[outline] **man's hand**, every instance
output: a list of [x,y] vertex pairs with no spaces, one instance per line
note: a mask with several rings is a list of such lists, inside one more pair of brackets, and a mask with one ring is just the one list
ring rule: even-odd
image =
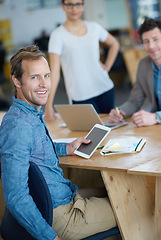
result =
[[151,113],[144,110],[141,110],[137,112],[132,115],[132,120],[134,124],[136,124],[137,127],[148,126],[153,125],[157,123],[156,118],[157,117],[156,113]]
[[78,138],[72,142],[67,144],[66,151],[67,149],[67,154],[70,155],[74,155],[74,152],[77,147],[82,143],[88,144],[92,141],[91,140],[87,140],[87,139],[80,137],[82,138]]
[[115,109],[112,109],[109,114],[108,117],[108,122],[113,123],[123,122],[124,120],[124,118],[125,112],[120,109],[119,112]]
[[62,240],[60,237],[56,236],[57,237],[53,240]]

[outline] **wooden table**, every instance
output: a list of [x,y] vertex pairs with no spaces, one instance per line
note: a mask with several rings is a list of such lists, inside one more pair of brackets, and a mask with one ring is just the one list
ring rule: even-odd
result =
[[155,197],[155,201],[154,218],[155,216],[154,223],[154,234],[155,238],[153,239],[161,239],[161,228],[160,224],[161,220],[161,161],[159,155],[158,157],[156,156],[153,160],[145,163],[141,165],[135,167],[128,170],[128,173],[133,174],[145,175],[150,176],[156,176]]
[[[136,136],[145,138],[148,141],[140,153],[132,154],[127,154],[108,156],[104,156],[100,155],[100,150],[97,150],[89,160],[76,156],[60,157],[60,165],[64,168],[74,169],[78,168],[83,169],[88,169],[100,171],[112,205],[123,240],[161,240],[160,219],[161,221],[161,195],[160,191],[161,187],[161,163],[160,159],[161,145],[161,125],[156,125],[148,127],[138,128],[134,126],[130,121],[128,126],[113,130],[110,133],[104,141],[103,145],[111,138],[118,138],[132,136]],[[70,138],[84,136],[88,133],[86,132],[72,132],[66,128],[58,127],[62,120],[55,120],[47,123],[52,139],[61,138]],[[101,117],[103,121],[107,121],[107,115],[102,115]],[[1,111],[0,116],[0,122],[4,113]]]
[[[69,168],[77,168],[97,170],[100,171],[112,205],[123,240],[160,240],[161,238],[160,230],[161,210],[161,195],[159,189],[161,186],[161,182],[160,178],[161,172],[160,154],[161,150],[161,125],[156,125],[148,127],[138,128],[129,121],[129,125],[118,129],[112,130],[104,141],[105,144],[110,138],[119,138],[131,136],[136,136],[147,139],[147,142],[140,153],[132,154],[124,154],[108,156],[104,156],[100,155],[100,150],[97,150],[89,160],[76,156],[60,157],[60,165]],[[59,127],[61,120],[55,120],[57,121],[47,123],[51,135],[53,139],[58,138],[69,138],[85,136],[87,132],[72,132],[67,129]],[[156,172],[157,177],[156,179],[155,174],[150,174],[148,167],[151,169],[156,160],[159,171]],[[107,122],[107,115],[102,115],[102,120]],[[155,189],[155,181],[156,183],[156,192]],[[140,167],[140,171],[136,170]],[[144,165],[146,171],[144,172]]]

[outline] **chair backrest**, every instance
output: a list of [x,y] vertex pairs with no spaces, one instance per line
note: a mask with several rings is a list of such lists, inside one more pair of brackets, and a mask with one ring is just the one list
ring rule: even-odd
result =
[[[50,226],[52,226],[53,213],[53,209],[51,196],[46,182],[39,168],[34,162],[30,162],[29,175],[29,180],[28,182],[30,194],[32,197],[37,206],[45,220],[47,221]],[[35,240],[27,231],[27,230],[23,228],[11,214],[7,208],[5,210],[1,225],[1,235],[4,240],[14,240],[12,239],[21,240]]]

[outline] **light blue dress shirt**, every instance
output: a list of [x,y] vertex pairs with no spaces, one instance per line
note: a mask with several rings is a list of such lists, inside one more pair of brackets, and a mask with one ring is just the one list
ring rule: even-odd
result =
[[72,201],[77,191],[77,186],[72,184],[70,180],[64,178],[62,170],[59,166],[59,161],[58,156],[67,155],[66,148],[66,143],[53,143],[43,118],[43,109],[39,112],[37,108],[29,105],[25,102],[14,97],[13,100],[13,104],[4,117],[0,129],[0,151],[1,171],[1,175],[3,187],[3,191],[6,204],[9,210],[12,214],[36,239],[43,240],[53,240],[57,235],[55,231],[48,224],[43,218],[29,194],[28,183],[28,178],[29,160],[37,163],[45,178],[51,194],[53,204],[53,208],[67,204]]
[[160,110],[156,112],[157,115],[160,122],[158,123],[161,123],[161,66],[157,67],[153,61],[154,78],[154,93],[157,100],[158,106],[158,110]]

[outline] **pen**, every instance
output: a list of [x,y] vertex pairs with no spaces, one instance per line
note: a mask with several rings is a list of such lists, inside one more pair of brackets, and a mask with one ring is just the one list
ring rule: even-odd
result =
[[119,107],[116,106],[115,108],[118,114],[120,114],[120,112]]
[[99,146],[101,147],[97,147],[97,149],[101,149],[105,146]]

